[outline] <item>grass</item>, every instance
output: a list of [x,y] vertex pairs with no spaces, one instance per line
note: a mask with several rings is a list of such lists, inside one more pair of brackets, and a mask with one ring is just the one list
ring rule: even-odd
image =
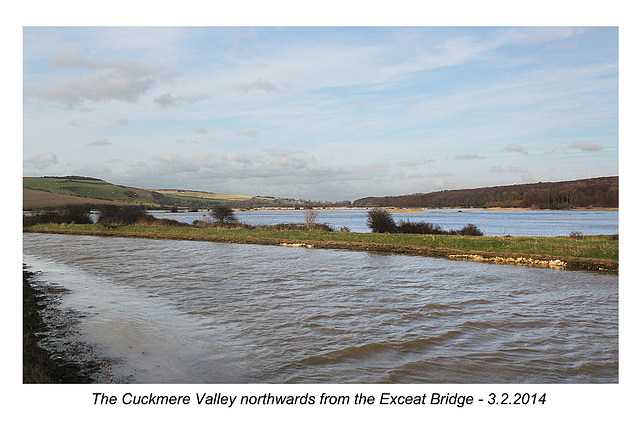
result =
[[127,225],[112,226],[94,225],[68,225],[46,224],[27,227],[23,231],[110,236],[139,237],[275,245],[289,244],[315,248],[327,248],[408,254],[510,263],[520,258],[528,259],[517,263],[554,267],[549,261],[562,261],[561,268],[618,272],[618,240],[613,240],[608,236],[585,236],[582,240],[569,237],[508,237],[445,235],[432,235],[336,232],[284,230],[170,227]]
[[56,194],[61,194],[79,197],[117,202],[155,206],[159,203],[154,199],[149,191],[133,188],[127,188],[115,185],[104,181],[63,178],[51,178],[23,177],[23,188],[44,191]]
[[172,190],[168,190],[163,189],[159,190],[152,190],[162,194],[169,197],[176,197],[184,199],[210,200],[235,201],[249,200],[253,198],[252,196],[243,195],[227,194],[220,194],[194,191]]

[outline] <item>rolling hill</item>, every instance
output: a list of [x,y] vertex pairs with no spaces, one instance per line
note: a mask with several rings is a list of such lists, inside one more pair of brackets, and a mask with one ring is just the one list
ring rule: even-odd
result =
[[372,197],[361,198],[353,202],[353,206],[368,207],[402,207],[435,208],[458,207],[502,207],[525,208],[554,209],[565,209],[577,207],[591,207],[618,208],[618,184],[620,179],[616,176],[560,182],[525,184],[471,189],[449,190],[427,193],[420,193],[400,196]]
[[160,189],[154,190],[120,186],[95,178],[76,176],[58,177],[23,177],[23,209],[29,210],[73,204],[125,204],[138,205],[150,208],[209,208],[218,202],[225,202],[233,207],[243,208],[272,206],[323,206],[390,207],[425,208],[469,207],[500,207],[558,209],[595,207],[618,208],[618,186],[619,180],[618,176],[585,179],[572,181],[513,185],[471,189],[449,190],[428,193],[381,197],[366,197],[354,201],[333,204],[291,199],[214,193],[199,191],[171,189]]
[[291,205],[305,204],[302,200],[284,199],[269,197],[257,197],[242,195],[220,194],[198,191],[167,189],[161,189],[153,190],[115,185],[100,179],[80,176],[66,176],[62,177],[23,177],[23,209],[28,210],[62,206],[69,204],[100,204],[137,205],[149,208],[209,208],[213,205],[222,201],[231,204],[235,207],[245,207]]

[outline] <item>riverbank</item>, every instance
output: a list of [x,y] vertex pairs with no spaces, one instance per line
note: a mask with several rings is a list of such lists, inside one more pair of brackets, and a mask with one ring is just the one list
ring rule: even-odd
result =
[[583,270],[613,273],[618,273],[618,237],[602,236],[585,236],[579,240],[569,237],[514,237],[398,234],[331,232],[283,230],[242,229],[127,225],[108,225],[44,224],[24,227],[24,232],[101,236],[132,237],[271,245],[277,245],[285,247],[338,249],[386,253],[405,254],[447,258],[455,260],[466,260],[571,270]]
[[95,382],[93,378],[84,373],[85,369],[75,363],[70,362],[58,357],[54,357],[50,352],[40,346],[40,341],[44,338],[48,328],[41,315],[41,311],[51,306],[43,299],[47,298],[47,294],[34,283],[35,274],[23,269],[23,384],[50,384],[67,383],[78,384]]

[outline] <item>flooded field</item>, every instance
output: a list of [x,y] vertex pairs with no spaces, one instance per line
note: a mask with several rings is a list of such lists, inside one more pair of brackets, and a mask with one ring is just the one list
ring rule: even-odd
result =
[[[414,222],[426,222],[441,226],[444,230],[459,229],[470,223],[476,225],[485,235],[494,236],[512,235],[541,236],[567,236],[574,232],[580,232],[586,235],[618,234],[618,210],[498,210],[476,209],[416,209],[414,210],[392,210],[392,215],[397,224],[402,220]],[[337,230],[345,227],[354,232],[372,232],[367,226],[367,217],[368,209],[358,208],[347,208],[343,209],[318,209],[317,223],[325,223]],[[305,223],[305,210],[258,210],[238,211],[234,213],[240,222],[256,225],[262,224]],[[179,213],[159,212],[151,213],[156,217],[173,219],[191,224],[195,220],[206,220],[209,216],[207,210],[198,212],[183,212]]]
[[73,316],[74,331],[52,333],[48,347],[76,361],[84,360],[82,351],[68,347],[78,342],[93,346],[93,354],[108,358],[113,364],[102,380],[112,376],[115,383],[618,383],[618,276],[593,273],[507,266],[430,258],[330,250],[311,250],[271,246],[224,244],[206,242],[108,238],[44,234],[24,234],[24,261],[37,275],[37,284],[54,287],[58,316]]

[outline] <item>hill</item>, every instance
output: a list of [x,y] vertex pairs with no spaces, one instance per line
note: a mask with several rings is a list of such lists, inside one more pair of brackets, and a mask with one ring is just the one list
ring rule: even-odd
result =
[[586,207],[618,208],[618,186],[619,180],[618,176],[606,177],[560,182],[526,184],[470,189],[449,190],[427,193],[420,193],[400,196],[370,197],[362,198],[354,201],[352,205],[360,207],[409,207],[432,208],[461,207],[501,207],[555,209],[581,208]]
[[198,191],[167,189],[151,190],[117,185],[95,178],[80,176],[46,177],[23,177],[23,209],[29,210],[61,206],[69,204],[125,204],[138,205],[150,208],[209,208],[222,201],[234,207],[287,206],[305,206],[313,203],[301,200],[228,194],[220,194]]

